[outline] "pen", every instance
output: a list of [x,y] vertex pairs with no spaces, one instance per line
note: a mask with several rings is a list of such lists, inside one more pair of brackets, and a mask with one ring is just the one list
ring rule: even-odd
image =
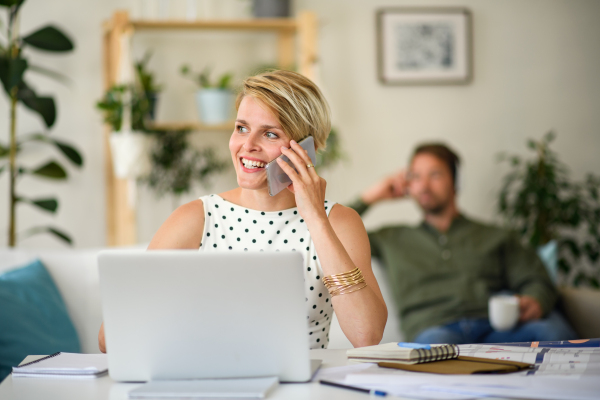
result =
[[401,347],[416,349],[423,349],[430,350],[431,348],[431,346],[427,344],[423,344],[406,342],[400,342],[399,341],[398,346]]
[[340,383],[331,382],[331,381],[320,380],[319,382],[322,384],[347,389],[368,393],[371,395],[383,397],[387,396],[387,392],[378,390],[374,390],[358,387],[340,384]]

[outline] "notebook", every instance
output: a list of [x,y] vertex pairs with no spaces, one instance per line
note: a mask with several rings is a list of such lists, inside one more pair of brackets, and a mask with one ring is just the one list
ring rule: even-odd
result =
[[410,364],[395,362],[379,362],[377,366],[381,367],[399,369],[408,371],[444,374],[474,374],[497,373],[509,373],[534,368],[534,365],[526,363],[507,360],[501,360],[462,356],[460,356],[455,359],[449,359],[417,364]]
[[129,392],[129,399],[159,399],[172,398],[176,399],[229,398],[265,398],[278,384],[278,377],[265,377],[263,378],[241,379],[186,380],[178,381],[155,381],[149,382],[144,385]]
[[372,363],[385,362],[391,362],[409,364],[427,363],[427,362],[450,359],[458,357],[459,351],[457,346],[452,344],[436,345],[431,345],[431,349],[399,347],[397,342],[392,342],[373,346],[369,346],[346,350],[349,361],[356,362],[368,362]]
[[65,353],[59,352],[28,363],[13,367],[12,373],[13,377],[47,377],[70,378],[96,378],[106,374],[108,371],[108,362],[105,354],[91,354]]

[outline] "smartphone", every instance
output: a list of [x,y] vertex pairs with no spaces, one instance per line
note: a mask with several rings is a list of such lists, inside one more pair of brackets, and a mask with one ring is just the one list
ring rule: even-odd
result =
[[[282,154],[278,157],[267,164],[265,168],[266,168],[268,187],[270,196],[274,196],[287,187],[293,182],[291,180],[288,176],[282,169],[277,162],[277,158],[281,158],[296,170],[293,164],[289,159],[289,158]],[[298,144],[307,151],[313,165],[316,165],[316,156],[315,152],[314,139],[311,135],[299,142]]]

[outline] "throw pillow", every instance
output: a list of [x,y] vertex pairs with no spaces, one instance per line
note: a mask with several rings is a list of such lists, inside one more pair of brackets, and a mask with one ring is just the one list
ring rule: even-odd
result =
[[17,365],[28,355],[46,355],[61,351],[66,352],[80,352],[80,345],[77,333],[69,316],[62,298],[52,278],[40,260],[35,260],[29,265],[6,272],[0,276],[0,383],[11,371],[13,366]]

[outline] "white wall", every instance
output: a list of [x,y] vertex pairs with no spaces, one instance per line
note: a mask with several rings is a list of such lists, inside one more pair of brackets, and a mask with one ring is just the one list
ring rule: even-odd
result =
[[[495,200],[503,170],[494,160],[500,150],[525,154],[525,138],[538,138],[552,128],[559,134],[554,147],[576,177],[581,178],[586,171],[600,172],[600,114],[597,110],[600,103],[600,26],[595,21],[600,12],[600,2],[592,0],[506,0],[434,1],[296,0],[296,9],[314,9],[320,17],[320,81],[334,111],[334,125],[339,129],[351,162],[323,173],[328,180],[328,198],[342,202],[349,201],[373,181],[404,165],[416,143],[426,140],[444,140],[459,152],[463,160],[463,187],[458,201],[465,213],[490,221],[495,219]],[[62,206],[55,218],[22,205],[18,211],[20,231],[37,223],[58,225],[74,236],[77,247],[102,246],[105,241],[102,127],[93,103],[102,95],[101,23],[116,9],[136,5],[136,1],[27,0],[23,9],[22,32],[49,22],[57,23],[75,38],[77,49],[72,55],[35,54],[32,58],[70,76],[75,83],[68,89],[45,78],[29,77],[41,92],[54,93],[58,101],[59,117],[51,135],[73,141],[87,157],[83,170],[72,169],[69,181],[58,184],[26,178],[17,187],[28,196],[57,194]],[[379,7],[441,5],[470,7],[474,18],[474,81],[467,86],[382,86],[376,78],[375,12]],[[192,87],[176,74],[181,63],[188,62],[199,67],[211,62],[218,70],[233,69],[240,77],[256,65],[273,59],[273,38],[266,34],[170,34],[168,38],[146,32],[135,38],[136,54],[140,55],[148,45],[156,52],[151,63],[160,81],[169,82],[159,109],[159,119],[194,118]],[[146,242],[174,207],[170,199],[155,200],[147,190],[140,190],[139,219],[140,241]],[[407,201],[377,207],[364,218],[369,229],[385,223],[418,221],[419,215],[413,204]],[[0,179],[0,247],[6,243],[8,181],[5,173]],[[19,111],[19,134],[39,130],[43,126],[27,111]],[[199,133],[193,140],[218,145],[226,156],[227,133]],[[62,247],[61,243],[49,236],[42,235],[22,241],[21,247]],[[0,139],[5,143],[8,137],[8,103],[0,96]],[[30,166],[42,162],[52,151],[34,147],[22,160]],[[211,191],[222,191],[236,184],[231,172],[218,179]],[[186,201],[208,192],[204,188],[180,200]]]

